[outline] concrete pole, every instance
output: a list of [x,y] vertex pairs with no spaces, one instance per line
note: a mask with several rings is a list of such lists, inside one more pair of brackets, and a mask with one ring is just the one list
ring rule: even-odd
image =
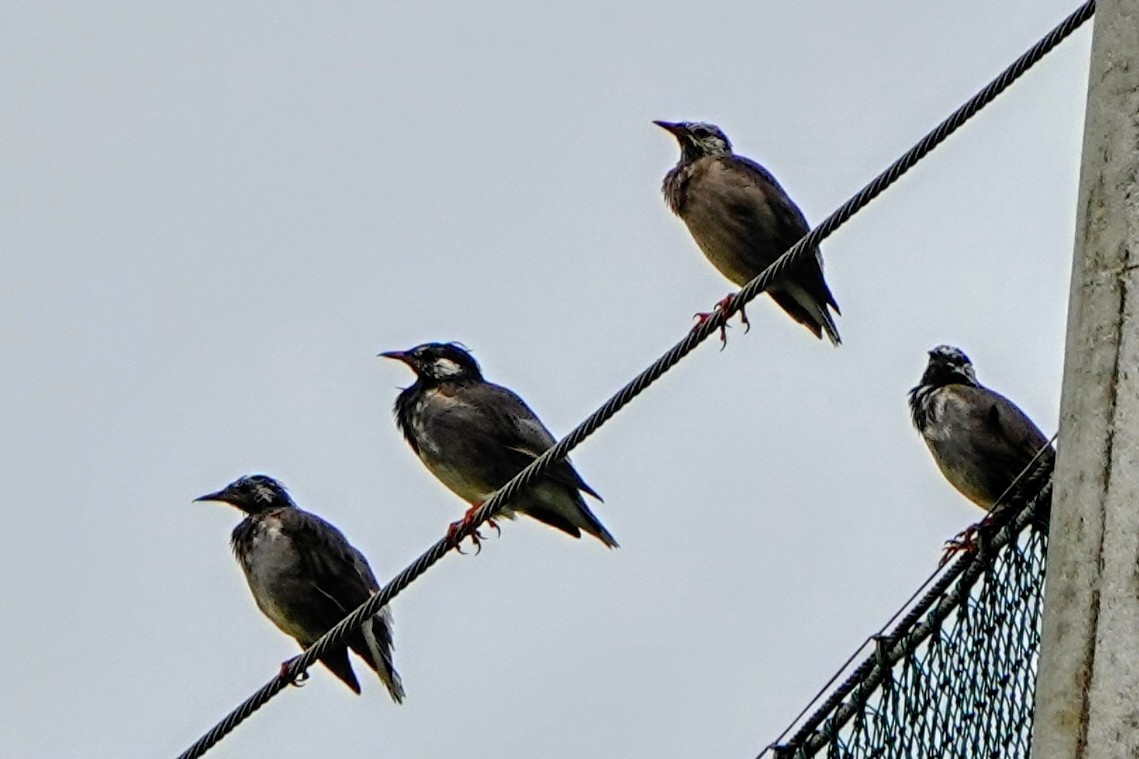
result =
[[1076,240],[1068,318],[1059,443],[1047,569],[1042,644],[1032,750],[1033,759],[1114,759],[1139,757],[1139,0],[1100,0],[1095,15],[1080,185]]

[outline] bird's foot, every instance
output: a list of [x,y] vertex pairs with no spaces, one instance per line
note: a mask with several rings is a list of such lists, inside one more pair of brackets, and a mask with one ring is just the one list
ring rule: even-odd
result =
[[[695,313],[693,318],[697,320],[697,324],[693,327],[693,331],[698,329],[717,313],[713,311],[711,312],[699,312]],[[721,351],[726,347],[726,329],[728,325],[726,323],[720,326],[720,331]]]
[[939,563],[939,567],[946,565],[950,560],[960,553],[975,553],[981,547],[978,538],[981,529],[985,524],[985,519],[981,522],[971,525],[957,535],[945,542],[941,559]]
[[[741,324],[745,327],[745,334],[751,331],[750,330],[751,325],[746,313],[746,306],[741,302],[738,312],[740,317]],[[728,294],[717,306],[722,309],[726,309],[731,303],[735,296],[734,294]]]
[[[481,502],[473,505],[467,510],[462,519],[450,524],[447,535],[449,541],[460,553],[464,553],[459,544],[460,539],[459,532],[470,528],[476,511],[482,506]],[[485,537],[475,528],[469,535],[476,548],[475,555],[481,552],[481,542]],[[485,521],[500,535],[502,530],[492,518]]]
[[[455,547],[459,554],[466,554],[467,552],[461,549],[459,532],[465,528],[466,519],[453,522],[449,525],[447,536],[448,542]],[[475,547],[475,555],[481,552],[481,542],[483,538],[476,528],[469,536]]]
[[[694,315],[697,323],[693,329],[699,328],[718,313],[725,313],[734,301],[735,293],[728,295],[720,301],[715,304],[713,311],[709,312],[699,312]],[[745,327],[745,334],[750,331],[750,322],[747,316],[745,308],[741,304],[739,311],[741,322]],[[725,329],[729,326],[725,318],[725,322],[720,327],[720,331],[721,351],[726,347],[727,338]]]
[[301,672],[290,680],[288,676],[288,671],[292,664],[300,658],[300,654],[298,656],[288,659],[281,663],[278,678],[284,680],[288,680],[288,684],[297,687],[303,687],[310,676],[306,670]]

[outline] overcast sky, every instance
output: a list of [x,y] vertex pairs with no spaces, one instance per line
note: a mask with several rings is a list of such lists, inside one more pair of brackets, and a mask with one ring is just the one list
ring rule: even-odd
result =
[[[676,144],[651,119],[716,121],[742,152],[769,167],[815,224],[1076,7],[1075,0],[628,2],[425,2],[411,3],[6,3],[0,10],[0,452],[4,473],[0,753],[12,757],[173,757],[273,675],[297,647],[258,613],[227,544],[237,511],[190,500],[250,471],[278,476],[302,505],[337,524],[386,580],[439,537],[465,506],[427,473],[395,430],[389,407],[411,373],[374,355],[431,340],[462,340],[492,379],[515,389],[561,435],[689,330],[692,316],[730,291],[659,197],[659,181],[677,158]],[[395,601],[396,662],[409,696],[398,708],[370,676],[359,698],[323,670],[278,697],[210,753],[222,757],[752,757],[779,733],[851,651],[886,619],[936,565],[942,541],[982,515],[943,481],[908,419],[906,399],[933,344],[957,343],[973,357],[982,381],[1014,398],[1050,435],[1057,418],[1090,24],[939,150],[823,245],[828,280],[842,308],[840,350],[815,340],[762,297],[723,353],[711,340],[574,454],[579,471],[607,500],[594,509],[623,546],[615,552],[526,520],[506,524],[477,558],[451,555]]]

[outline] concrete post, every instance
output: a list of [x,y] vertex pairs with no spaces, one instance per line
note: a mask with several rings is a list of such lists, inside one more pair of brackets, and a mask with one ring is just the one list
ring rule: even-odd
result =
[[1139,0],[1100,0],[1095,17],[1080,183],[1076,240],[1067,331],[1058,458],[1054,492],[1032,754],[1033,759],[1116,759],[1139,756],[1139,273]]

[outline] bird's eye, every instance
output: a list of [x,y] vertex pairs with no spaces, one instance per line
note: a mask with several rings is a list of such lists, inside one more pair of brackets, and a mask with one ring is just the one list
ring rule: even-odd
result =
[[694,136],[702,139],[711,136],[709,130],[704,127],[697,127],[692,130],[692,133]]

